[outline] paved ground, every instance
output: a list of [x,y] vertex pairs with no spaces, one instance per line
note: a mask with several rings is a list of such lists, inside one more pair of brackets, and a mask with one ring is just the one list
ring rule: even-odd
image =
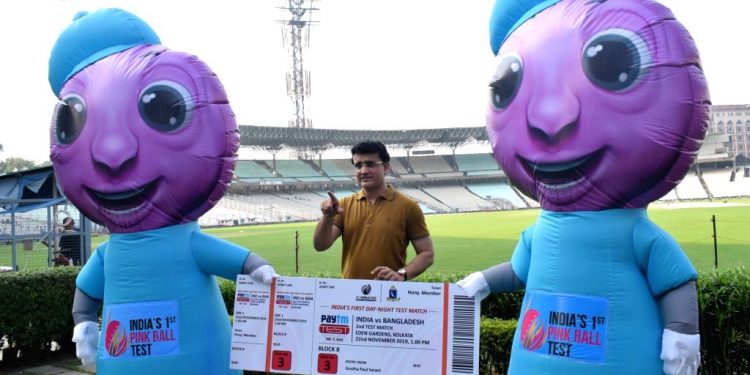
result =
[[8,373],[8,375],[89,375],[83,372],[73,371],[60,367],[52,365],[46,365],[42,366],[29,368]]

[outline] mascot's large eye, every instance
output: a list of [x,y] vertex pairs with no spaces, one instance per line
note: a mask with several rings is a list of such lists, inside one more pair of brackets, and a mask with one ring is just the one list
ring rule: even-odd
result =
[[523,70],[523,65],[520,56],[514,53],[502,54],[498,59],[499,62],[491,81],[490,86],[490,93],[493,106],[497,109],[501,109],[507,107],[513,99],[519,88],[522,80]]
[[645,41],[634,32],[622,29],[609,29],[594,35],[584,47],[582,61],[584,71],[591,82],[604,89],[611,91],[619,91],[631,87],[644,73],[652,61]]
[[86,117],[86,108],[83,99],[77,95],[73,94],[65,97],[58,103],[55,110],[54,125],[57,141],[62,144],[71,144],[81,132],[85,123]]
[[177,83],[170,81],[157,81],[147,86],[140,94],[138,100],[138,104],[139,112],[142,118],[150,127],[163,132],[167,132],[175,130],[179,128],[188,121],[193,107],[193,102],[190,94],[184,87]]

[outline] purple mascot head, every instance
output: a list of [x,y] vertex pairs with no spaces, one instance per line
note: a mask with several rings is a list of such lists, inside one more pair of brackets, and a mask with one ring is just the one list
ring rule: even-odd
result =
[[708,120],[709,95],[694,42],[688,33],[667,8],[651,0],[497,0],[491,21],[491,44],[496,57],[496,68],[490,84],[491,100],[487,116],[487,127],[494,155],[514,185],[550,211],[572,211],[643,207],[667,193],[679,183],[693,162],[706,131]]
[[158,37],[150,27],[135,15],[119,9],[106,9],[90,13],[80,13],[58,38],[50,58],[49,82],[58,99],[51,130],[51,157],[58,182],[66,196],[88,217],[117,233],[143,231],[196,220],[220,199],[231,180],[239,138],[236,123],[221,83],[205,64],[194,56],[169,50],[161,45]]

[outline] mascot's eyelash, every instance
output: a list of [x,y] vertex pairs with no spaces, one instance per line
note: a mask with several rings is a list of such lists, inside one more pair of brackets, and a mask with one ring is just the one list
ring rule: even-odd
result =
[[488,86],[490,90],[491,91],[499,88],[499,80],[496,80],[489,83]]
[[145,53],[140,56],[140,58],[144,59],[147,58],[152,58],[157,57],[166,51],[167,50],[159,50],[157,51],[150,51]]

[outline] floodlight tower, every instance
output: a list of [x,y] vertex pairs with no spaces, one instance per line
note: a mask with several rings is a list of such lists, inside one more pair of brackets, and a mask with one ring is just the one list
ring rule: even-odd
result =
[[310,96],[311,92],[310,81],[310,72],[303,68],[303,48],[309,48],[310,26],[318,21],[312,20],[312,12],[320,9],[312,7],[317,0],[282,0],[283,6],[278,8],[288,12],[289,18],[278,21],[282,26],[282,35],[283,43],[292,57],[292,68],[286,75],[287,92],[294,106],[294,117],[289,120],[289,127],[302,128],[312,128],[312,121],[306,117],[305,104],[305,98]]

